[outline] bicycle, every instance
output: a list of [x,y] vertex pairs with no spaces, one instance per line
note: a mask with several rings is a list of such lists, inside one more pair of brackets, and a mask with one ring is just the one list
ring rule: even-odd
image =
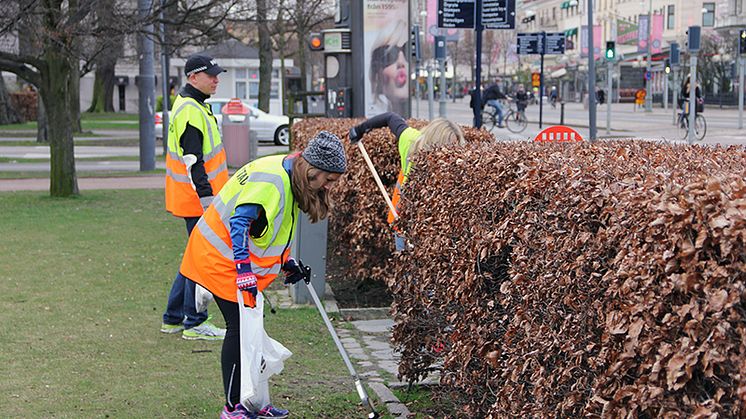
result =
[[[687,102],[684,110],[681,110],[678,114],[677,125],[679,137],[682,139],[687,139],[689,132],[689,107]],[[696,113],[695,118],[695,137],[698,141],[702,141],[705,136],[707,127],[706,120],[702,113]]]
[[[527,127],[528,121],[525,114],[525,111],[519,111],[509,106],[508,110],[503,117],[503,121],[508,130],[514,133],[522,132]],[[497,111],[494,106],[490,104],[486,104],[482,114],[482,124],[484,128],[491,132],[497,124]]]

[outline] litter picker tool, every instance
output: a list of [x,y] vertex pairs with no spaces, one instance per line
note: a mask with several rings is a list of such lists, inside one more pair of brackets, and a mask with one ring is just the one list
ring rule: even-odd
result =
[[377,419],[379,416],[374,407],[360,378],[356,372],[349,357],[336,332],[321,303],[318,296],[310,282],[311,276],[311,268],[304,265],[302,261],[298,260],[299,265],[303,274],[303,279],[314,302],[323,319],[326,326],[336,345],[338,350],[344,361],[348,369],[350,374],[355,381],[355,385],[363,406],[369,410],[368,419]]
[[364,146],[362,141],[358,141],[357,145],[373,176],[376,182],[378,187],[384,198],[388,206],[394,217],[394,218],[399,219],[398,213],[395,208],[385,189],[375,168]]

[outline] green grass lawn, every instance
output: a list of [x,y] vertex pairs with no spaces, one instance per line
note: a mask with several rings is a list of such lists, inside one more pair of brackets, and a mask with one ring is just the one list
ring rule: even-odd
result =
[[[137,130],[139,126],[139,114],[113,113],[81,113],[81,121],[82,129],[85,131],[97,129],[118,130]],[[14,131],[37,130],[37,125],[36,121],[31,121],[19,124],[14,124],[0,125],[0,131],[6,131],[10,132]]]
[[[164,212],[162,190],[108,191],[86,191],[78,198],[56,199],[39,192],[0,193],[0,211],[4,220],[0,225],[0,309],[3,313],[0,340],[0,417],[216,418],[224,401],[220,369],[220,343],[185,341],[179,337],[158,332],[169,287],[179,264],[186,240],[183,221]],[[364,417],[353,383],[315,308],[284,309],[264,319],[269,334],[293,351],[282,374],[271,379],[273,403],[291,410],[295,417]],[[210,309],[216,323],[222,324],[222,316],[213,304]]]

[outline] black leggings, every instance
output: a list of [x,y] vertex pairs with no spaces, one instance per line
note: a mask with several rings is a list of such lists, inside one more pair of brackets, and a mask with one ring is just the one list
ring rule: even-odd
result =
[[215,296],[214,299],[223,315],[226,325],[226,334],[223,343],[221,357],[222,373],[227,405],[232,408],[240,403],[240,378],[241,374],[240,351],[240,345],[239,308],[238,303],[225,300]]

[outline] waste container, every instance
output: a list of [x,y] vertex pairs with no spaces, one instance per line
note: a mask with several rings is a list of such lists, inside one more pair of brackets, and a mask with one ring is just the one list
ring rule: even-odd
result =
[[222,140],[226,153],[227,165],[233,167],[241,167],[250,161],[252,157],[250,150],[249,122],[251,113],[249,108],[239,98],[233,98],[222,108]]

